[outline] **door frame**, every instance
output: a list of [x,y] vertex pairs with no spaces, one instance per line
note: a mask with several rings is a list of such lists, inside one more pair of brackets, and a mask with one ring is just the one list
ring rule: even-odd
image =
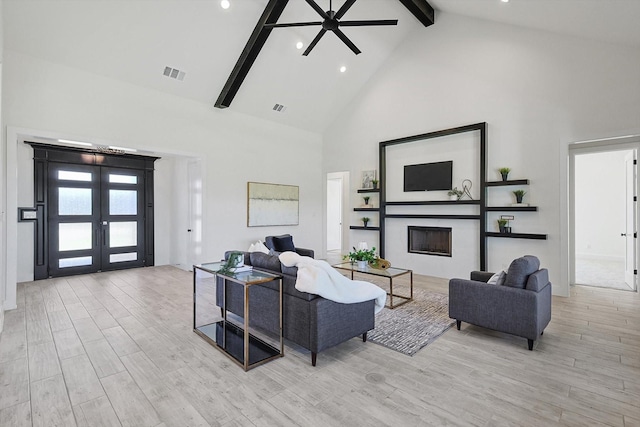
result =
[[[569,286],[575,285],[575,273],[576,269],[575,248],[575,240],[576,236],[575,223],[575,156],[583,154],[606,153],[604,152],[636,150],[640,154],[640,136],[615,138],[574,143],[568,145],[568,159],[567,170],[568,184],[567,189],[568,215],[566,253],[568,257],[567,270],[567,277],[569,281]],[[635,239],[635,249],[636,257],[635,264],[638,265],[639,248],[638,239]],[[640,211],[636,205],[635,216],[636,227],[640,226],[639,217]],[[636,189],[640,189],[640,174],[636,175]],[[636,275],[636,283],[635,292],[639,292],[637,284],[638,279]]]
[[348,220],[350,212],[349,213],[350,200],[349,195],[350,191],[350,174],[347,170],[340,172],[330,172],[326,174],[324,185],[324,210],[323,214],[324,220],[324,233],[323,238],[325,253],[325,257],[327,250],[327,194],[327,181],[330,179],[342,178],[341,199],[341,215],[342,219],[341,232],[341,243],[340,248],[341,254],[348,250],[348,239],[349,235]]

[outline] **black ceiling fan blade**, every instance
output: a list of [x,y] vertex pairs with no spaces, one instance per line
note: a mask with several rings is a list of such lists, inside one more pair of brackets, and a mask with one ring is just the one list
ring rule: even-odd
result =
[[322,21],[318,21],[316,22],[308,22],[294,23],[268,24],[264,24],[265,29],[266,28],[275,28],[292,27],[313,26],[322,25]]
[[349,9],[355,2],[357,0],[347,0],[343,5],[336,13],[334,17],[334,18],[339,20]]
[[323,17],[323,19],[330,19],[329,15],[313,0],[306,0],[306,1],[317,13]]
[[361,53],[361,52],[355,45],[340,29],[333,30],[333,32],[357,55]]
[[350,27],[359,26],[386,26],[397,25],[398,20],[356,20],[354,21],[340,21],[340,26],[352,26]]
[[302,56],[307,56],[320,40],[323,37],[327,30],[323,29],[320,30],[320,31],[310,44],[307,49],[303,52]]

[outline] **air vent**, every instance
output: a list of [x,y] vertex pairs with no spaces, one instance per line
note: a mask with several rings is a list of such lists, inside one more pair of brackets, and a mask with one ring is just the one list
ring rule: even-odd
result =
[[183,81],[185,76],[185,72],[177,69],[166,66],[164,70],[163,75],[181,81]]
[[283,112],[285,111],[287,107],[281,104],[275,104],[273,107],[273,111],[279,112]]

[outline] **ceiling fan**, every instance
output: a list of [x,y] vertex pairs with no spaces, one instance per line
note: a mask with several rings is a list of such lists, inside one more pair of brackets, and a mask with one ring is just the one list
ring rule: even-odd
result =
[[264,28],[300,27],[298,26],[313,26],[320,25],[322,28],[304,52],[302,56],[307,56],[313,49],[327,31],[331,31],[339,38],[357,55],[361,52],[349,38],[341,31],[339,27],[346,27],[392,25],[397,25],[398,20],[368,20],[346,21],[339,21],[355,2],[357,0],[347,0],[337,12],[332,10],[332,0],[329,0],[329,10],[325,12],[314,0],[305,0],[323,19],[322,21],[274,24],[265,24]]

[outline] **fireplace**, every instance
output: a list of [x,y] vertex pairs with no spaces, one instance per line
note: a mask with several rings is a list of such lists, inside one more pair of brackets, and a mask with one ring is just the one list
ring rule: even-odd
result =
[[452,257],[451,246],[452,242],[451,233],[452,229],[443,227],[428,227],[408,226],[408,252],[411,253]]

